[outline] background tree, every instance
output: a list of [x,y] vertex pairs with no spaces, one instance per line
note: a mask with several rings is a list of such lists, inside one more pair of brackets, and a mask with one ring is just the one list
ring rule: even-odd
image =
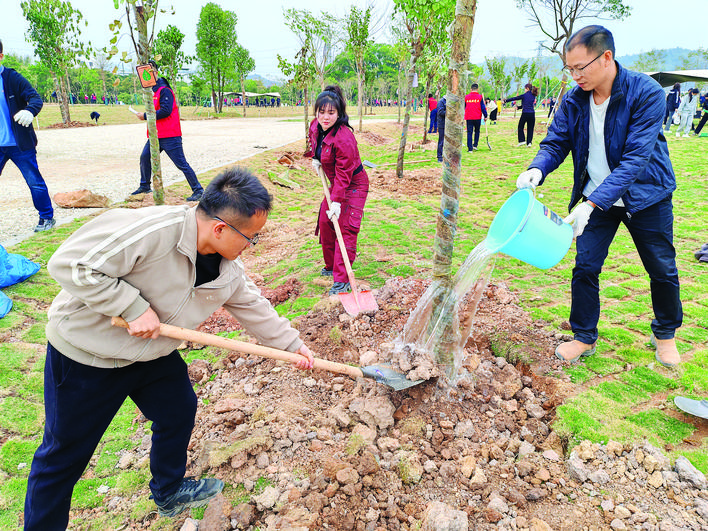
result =
[[[156,19],[158,11],[159,0],[114,0],[114,8],[119,9],[122,3],[125,9],[129,33],[134,47],[137,64],[147,64],[152,57],[152,48]],[[161,170],[159,142],[156,124],[156,115],[152,90],[148,88],[141,88],[146,115],[150,146],[153,193],[154,204],[164,204],[164,191]],[[119,52],[116,46],[122,26],[121,20],[115,20],[108,28],[115,33],[110,42],[112,47],[109,51],[110,57],[115,55]],[[127,52],[123,51],[121,61],[126,62],[132,61],[127,57]],[[148,25],[152,21],[152,29],[148,33]]]
[[446,29],[453,16],[455,4],[454,0],[394,0],[395,11],[402,15],[404,24],[408,33],[408,41],[410,53],[410,58],[407,70],[408,86],[406,97],[406,111],[398,154],[396,173],[400,179],[403,175],[403,163],[413,95],[413,82],[416,64],[424,49],[430,42],[445,39]]
[[233,12],[223,9],[217,4],[212,2],[205,4],[201,11],[196,33],[197,38],[196,53],[206,79],[210,85],[215,112],[221,113],[223,109],[223,96],[227,80],[234,77],[234,70],[233,51],[237,45],[237,35],[236,31],[237,15]]
[[702,47],[697,50],[689,52],[688,57],[683,58],[682,64],[679,67],[679,69],[701,69],[708,68],[708,49]]
[[632,69],[640,72],[659,71],[663,70],[666,59],[666,51],[654,49],[647,52],[640,53],[636,60],[629,66]]
[[54,89],[59,100],[63,124],[70,122],[69,96],[68,73],[69,68],[76,63],[79,57],[86,57],[90,52],[90,44],[83,44],[80,40],[80,26],[83,20],[81,12],[73,8],[69,1],[57,0],[31,0],[20,3],[24,15],[30,25],[26,37],[33,43],[35,53],[50,71],[54,82]]
[[169,25],[164,29],[159,31],[155,40],[153,51],[154,56],[160,67],[160,74],[167,79],[171,85],[176,82],[180,70],[184,64],[193,60],[194,58],[184,53],[181,49],[185,36],[180,29],[173,25]]
[[485,57],[485,63],[489,76],[490,81],[494,89],[496,98],[500,98],[506,95],[507,88],[510,81],[510,76],[505,73],[507,57],[502,56],[500,57],[493,57],[491,58]]
[[[547,41],[539,43],[542,47],[559,57],[565,66],[565,42],[574,33],[576,21],[586,18],[600,18],[621,20],[630,15],[631,8],[623,3],[623,0],[517,0],[517,6],[522,9],[528,14],[531,21],[538,26],[542,33],[547,37]],[[561,84],[561,91],[556,104],[557,108],[567,88],[568,76],[564,69]]]
[[358,85],[358,102],[359,132],[362,132],[362,124],[363,112],[362,108],[364,100],[364,58],[368,47],[370,43],[369,38],[369,28],[371,16],[371,6],[361,10],[357,6],[352,5],[348,14],[344,20],[348,35],[347,46],[353,53]]
[[241,45],[237,44],[233,52],[234,68],[236,76],[240,84],[242,96],[241,101],[243,109],[243,115],[245,118],[247,107],[245,103],[245,79],[255,68],[255,61],[250,55],[248,50]]
[[427,103],[427,98],[428,94],[433,93],[433,97],[437,98],[437,85],[443,74],[443,67],[445,64],[445,59],[450,56],[451,50],[451,44],[446,35],[443,40],[431,40],[424,50],[418,62],[420,69],[421,75],[425,80],[425,85],[423,97],[425,101],[424,120],[423,143],[427,143],[427,135],[430,128],[428,123],[430,112]]
[[295,57],[295,61],[291,63],[287,60],[278,54],[279,68],[285,76],[291,78],[288,82],[303,91],[303,107],[305,136],[307,149],[310,147],[309,138],[309,119],[308,114],[309,94],[309,90],[315,76],[315,72],[314,61],[312,55],[312,49],[309,43],[309,37],[304,35],[302,45]]

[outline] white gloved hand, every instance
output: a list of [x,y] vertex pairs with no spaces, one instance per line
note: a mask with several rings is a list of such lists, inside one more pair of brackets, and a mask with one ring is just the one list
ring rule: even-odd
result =
[[563,221],[573,226],[573,237],[576,238],[582,234],[589,220],[589,218],[594,208],[590,203],[586,201],[577,206]]
[[321,167],[321,162],[318,160],[314,158],[312,160],[312,166],[315,172],[319,174],[319,171]]
[[521,173],[517,179],[516,185],[518,189],[527,188],[534,188],[539,185],[543,175],[540,169],[536,168],[532,168]]
[[325,211],[329,219],[332,220],[338,219],[341,213],[341,203],[337,202],[332,202],[329,210]]
[[30,111],[25,109],[21,110],[14,115],[14,120],[20,125],[25,127],[29,127],[32,123],[34,116]]

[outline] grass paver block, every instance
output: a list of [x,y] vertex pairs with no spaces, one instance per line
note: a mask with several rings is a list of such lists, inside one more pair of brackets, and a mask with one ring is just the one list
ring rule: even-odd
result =
[[653,393],[677,388],[679,384],[673,380],[645,367],[637,367],[620,375],[620,378],[627,383],[635,386],[648,392]]
[[645,428],[658,436],[667,443],[676,444],[680,443],[694,431],[694,426],[673,418],[659,410],[654,409],[627,416],[627,420]]

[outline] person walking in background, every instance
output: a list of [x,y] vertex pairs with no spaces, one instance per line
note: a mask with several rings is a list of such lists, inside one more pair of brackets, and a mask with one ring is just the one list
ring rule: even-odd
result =
[[699,99],[699,90],[693,87],[682,100],[678,109],[680,116],[680,122],[675,136],[680,138],[682,129],[684,133],[683,137],[689,138],[694,116],[696,112]]
[[465,117],[467,128],[467,141],[468,153],[477,149],[480,133],[482,115],[487,119],[487,112],[483,97],[478,91],[478,83],[472,84],[470,93],[465,96]]
[[444,96],[438,103],[437,110],[437,129],[439,134],[437,148],[437,158],[438,162],[443,162],[443,153],[445,130],[446,106],[446,100]]
[[429,93],[428,100],[428,105],[430,112],[430,127],[428,133],[437,133],[437,107],[438,103],[434,97],[432,93]]
[[[160,153],[164,150],[175,165],[184,175],[192,190],[192,195],[186,198],[186,201],[198,201],[203,193],[203,188],[194,171],[186,160],[183,149],[179,110],[174,93],[170,85],[164,77],[158,77],[158,71],[157,64],[153,61],[149,61],[158,83],[152,88],[154,94],[153,98],[156,112],[156,123],[160,148]],[[148,137],[140,158],[140,167],[141,175],[140,186],[131,195],[143,194],[151,192],[151,174],[150,141]],[[135,112],[136,116],[141,120],[147,120],[145,112]]]
[[699,123],[695,130],[695,136],[699,136],[702,129],[708,120],[708,98],[704,97],[701,104],[702,110],[702,115]]
[[304,157],[311,157],[313,167],[318,174],[321,169],[329,180],[330,186],[331,207],[324,198],[320,207],[317,230],[322,248],[324,263],[324,267],[321,271],[321,276],[333,276],[333,285],[328,294],[333,295],[350,291],[350,285],[342,254],[345,250],[339,248],[333,223],[339,223],[349,261],[353,264],[357,254],[357,239],[360,229],[369,188],[369,180],[360,158],[357,142],[346,111],[346,103],[340,87],[329,85],[316,99],[313,111],[315,116],[309,130],[310,150],[305,153]]
[[680,92],[680,83],[676,82],[673,86],[671,90],[667,95],[666,100],[666,114],[664,120],[664,127],[665,131],[669,131],[672,124],[673,115],[679,106],[681,101]]
[[13,69],[5,67],[1,64],[4,58],[2,40],[0,43],[0,174],[9,159],[18,167],[29,188],[34,206],[39,214],[39,222],[33,231],[39,232],[51,229],[55,226],[54,212],[46,184],[39,170],[36,155],[37,138],[33,126],[33,119],[41,111],[43,104],[41,97],[26,79]]
[[495,125],[497,119],[498,109],[496,101],[492,99],[487,98],[486,101],[487,109],[489,113],[489,120],[491,124]]
[[[505,99],[504,103],[521,100],[522,104],[522,111],[518,125],[518,146],[526,145],[531,148],[535,124],[535,110],[534,106],[538,92],[538,88],[529,83],[525,84],[525,92],[521,95]],[[525,136],[524,132],[524,126],[527,130]]]
[[564,221],[573,225],[577,253],[571,286],[572,298],[569,321],[575,339],[558,345],[554,354],[562,360],[573,362],[595,353],[600,312],[599,277],[611,243],[621,222],[627,227],[649,277],[654,318],[651,323],[651,342],[655,347],[655,359],[663,365],[671,368],[681,361],[674,337],[682,322],[682,308],[675,250],[673,243],[673,218],[672,194],[676,187],[676,180],[662,130],[665,107],[664,91],[656,81],[644,74],[624,69],[615,59],[615,48],[612,34],[603,26],[593,25],[581,29],[568,39],[565,46],[567,70],[577,84],[563,99],[535,158],[517,180],[517,188],[537,187],[573,153],[574,181],[569,210],[580,203]]
[[551,96],[549,99],[548,108],[548,113],[547,117],[550,118],[557,101],[555,97]]

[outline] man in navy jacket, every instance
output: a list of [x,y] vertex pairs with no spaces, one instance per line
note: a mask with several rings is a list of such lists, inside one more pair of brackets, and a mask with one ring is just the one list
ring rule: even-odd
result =
[[[43,103],[38,93],[23,76],[12,69],[0,65],[0,173],[9,159],[17,166],[30,189],[33,203],[39,214],[39,222],[33,231],[37,232],[52,229],[55,224],[54,213],[46,184],[38,168],[36,153],[37,138],[32,125],[33,120],[43,107]],[[4,58],[2,41],[0,41],[0,63]]]
[[666,104],[663,91],[658,83],[645,75],[624,69],[614,59],[614,42],[611,33],[603,27],[594,25],[583,28],[569,38],[566,44],[566,68],[577,84],[564,98],[534,160],[517,181],[517,187],[537,186],[572,153],[574,168],[574,183],[569,209],[581,202],[564,221],[573,224],[577,252],[571,287],[572,302],[569,320],[575,340],[557,346],[556,357],[571,362],[594,353],[600,309],[599,294],[599,275],[610,245],[621,222],[627,227],[649,277],[654,314],[651,341],[656,348],[656,360],[667,367],[681,362],[674,338],[675,330],[682,324],[682,310],[673,242],[672,196],[676,183],[662,127]]

